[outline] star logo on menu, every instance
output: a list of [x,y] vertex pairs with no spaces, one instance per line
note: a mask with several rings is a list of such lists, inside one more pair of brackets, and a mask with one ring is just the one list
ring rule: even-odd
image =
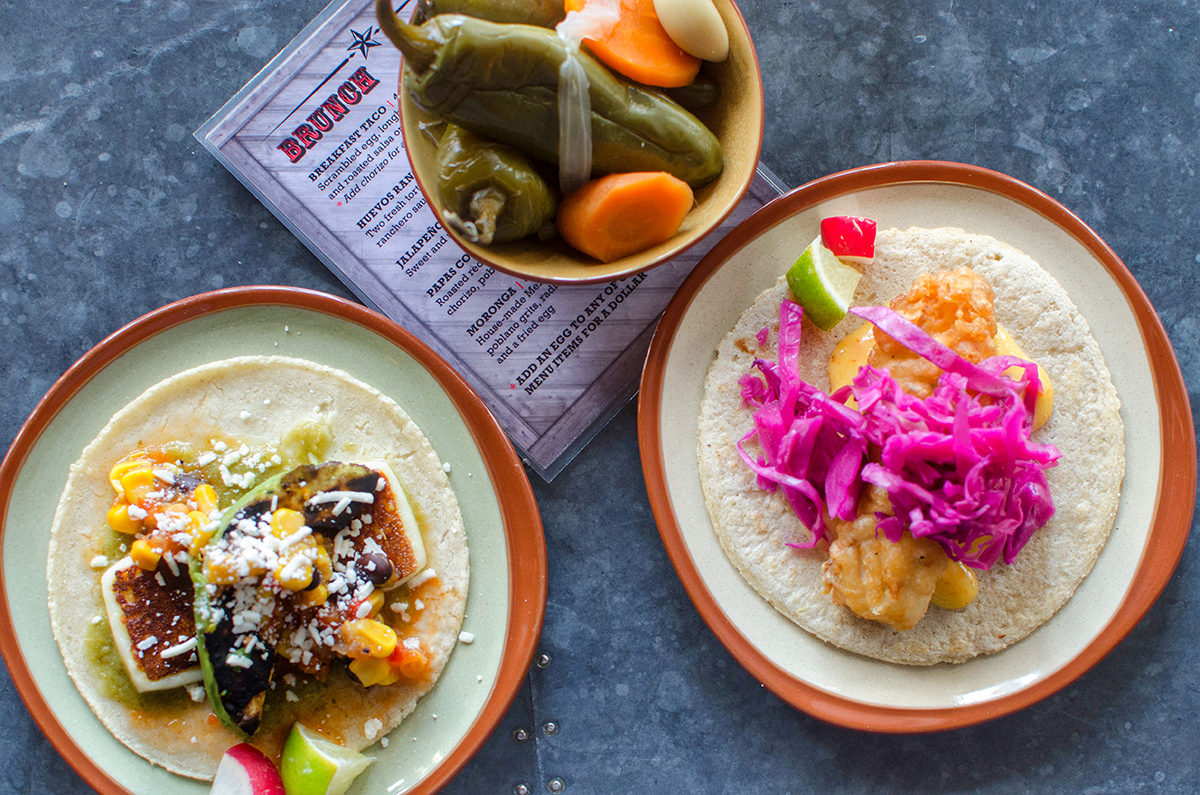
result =
[[369,26],[363,34],[353,30],[350,31],[354,39],[353,43],[347,48],[347,51],[358,49],[364,59],[368,58],[368,48],[381,46],[381,43],[374,40],[374,36],[378,32],[373,26]]

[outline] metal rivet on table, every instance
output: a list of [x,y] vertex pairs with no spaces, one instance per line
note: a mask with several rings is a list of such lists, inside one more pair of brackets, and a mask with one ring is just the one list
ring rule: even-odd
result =
[[549,654],[543,653],[537,657],[536,662],[536,666],[543,669],[547,667],[551,663],[551,658]]
[[529,739],[529,732],[524,728],[518,728],[513,731],[512,735],[513,739],[519,742],[523,742]]
[[530,791],[529,787],[523,783],[518,783],[514,789],[515,795],[529,795]]
[[558,725],[554,722],[548,722],[544,724],[543,729],[544,733],[548,736],[552,736],[557,733],[559,729]]
[[549,780],[546,786],[547,790],[553,793],[560,793],[564,791],[565,787],[565,782],[560,778],[556,777]]

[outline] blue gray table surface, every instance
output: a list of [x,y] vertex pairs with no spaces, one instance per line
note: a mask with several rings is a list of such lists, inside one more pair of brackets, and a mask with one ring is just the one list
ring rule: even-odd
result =
[[[838,729],[797,711],[760,686],[715,640],[684,593],[660,542],[641,474],[632,404],[550,485],[531,477],[545,525],[549,564],[549,598],[540,650],[551,662],[533,670],[511,711],[446,793],[544,792],[556,777],[568,793],[1190,793],[1200,791],[1200,567],[1195,538],[1161,598],[1132,634],[1089,673],[1046,701],[985,725],[941,734],[889,737]],[[768,107],[762,158],[790,186],[859,165],[914,158],[962,161],[1005,172],[1054,196],[1099,233],[1126,263],[1151,299],[1174,345],[1194,405],[1200,402],[1200,286],[1200,8],[1194,0],[1014,0],[878,2],[874,0],[743,2],[762,65]],[[6,0],[0,9],[0,288],[0,445],[7,447],[40,397],[72,362],[112,331],[163,304],[209,289],[255,283],[291,284],[351,298],[347,289],[191,137],[191,133],[323,8],[323,0],[114,0],[68,4]],[[0,672],[0,793],[90,793],[38,730],[5,672]]]

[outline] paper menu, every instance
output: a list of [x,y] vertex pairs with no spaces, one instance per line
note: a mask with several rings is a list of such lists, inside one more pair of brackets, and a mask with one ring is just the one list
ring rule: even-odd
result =
[[634,393],[656,320],[685,276],[724,233],[782,191],[778,181],[762,169],[744,200],[719,231],[668,264],[623,280],[587,286],[559,286],[528,282],[494,270],[466,255],[442,230],[415,182],[403,147],[396,94],[401,55],[377,30],[372,0],[336,0],[196,133],[196,137],[293,231],[364,302],[409,329],[451,363],[484,400],[531,467],[550,480]]

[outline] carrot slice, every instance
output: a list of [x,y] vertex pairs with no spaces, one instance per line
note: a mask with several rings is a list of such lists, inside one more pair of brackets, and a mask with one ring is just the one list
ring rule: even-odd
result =
[[560,234],[573,247],[606,263],[641,251],[670,239],[678,230],[693,204],[693,192],[685,182],[665,172],[638,172],[610,175],[593,180],[563,199],[558,210],[557,223]]
[[[620,21],[603,40],[584,39],[586,44],[594,56],[614,70],[631,79],[646,85],[665,87],[678,87],[692,84],[701,64],[701,60],[685,52],[667,34],[656,14],[653,0],[620,0]],[[564,0],[565,11],[580,11],[587,4],[587,0]]]

